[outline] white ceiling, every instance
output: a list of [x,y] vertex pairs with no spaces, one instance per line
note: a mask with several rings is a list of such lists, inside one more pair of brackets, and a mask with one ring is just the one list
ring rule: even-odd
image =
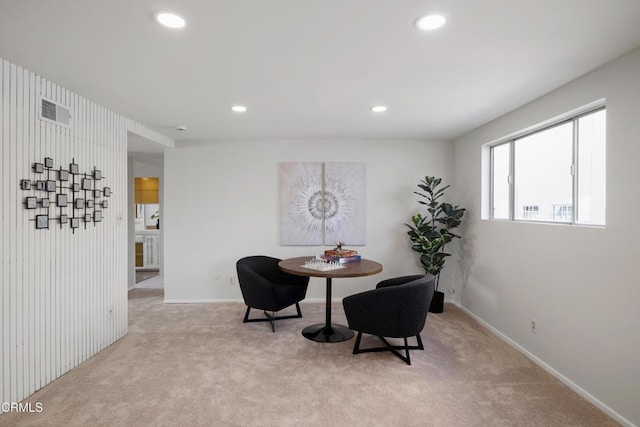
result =
[[[314,2],[301,0],[0,0],[0,56],[39,74],[79,94],[127,116],[178,141],[238,138],[393,138],[452,139],[526,103],[640,45],[640,0],[327,0]],[[419,33],[412,24],[419,15],[435,11],[447,14],[449,25],[433,33]],[[188,19],[185,30],[166,30],[153,21],[154,12],[169,9]],[[249,112],[240,115],[229,112],[229,106],[238,103],[248,106]],[[385,103],[390,109],[384,114],[370,113],[369,106]],[[176,125],[187,125],[187,132],[175,131]]]
[[127,141],[128,157],[132,158],[140,162],[162,167],[164,164],[164,152],[165,146],[154,142],[150,140],[130,132],[129,131]]

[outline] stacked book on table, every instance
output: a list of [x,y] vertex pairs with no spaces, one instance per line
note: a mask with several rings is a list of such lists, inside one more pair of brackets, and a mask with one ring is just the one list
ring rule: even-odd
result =
[[320,258],[326,261],[331,262],[338,262],[344,264],[352,263],[361,261],[361,257],[355,250],[351,250],[339,248],[335,248],[330,250],[325,250],[324,255],[320,256]]

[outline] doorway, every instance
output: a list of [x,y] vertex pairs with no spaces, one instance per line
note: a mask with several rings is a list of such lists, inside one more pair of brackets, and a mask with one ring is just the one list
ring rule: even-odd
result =
[[129,132],[128,139],[128,182],[129,186],[128,205],[128,234],[129,238],[128,253],[129,264],[128,289],[139,288],[163,288],[163,241],[161,216],[163,203],[162,198],[162,190],[164,170],[164,146]]
[[[134,176],[135,222],[134,229],[136,282],[134,287],[147,287],[158,284],[157,279],[147,282],[159,275],[160,265],[159,261],[160,223],[160,177],[142,177]],[[134,163],[134,175],[137,167]]]

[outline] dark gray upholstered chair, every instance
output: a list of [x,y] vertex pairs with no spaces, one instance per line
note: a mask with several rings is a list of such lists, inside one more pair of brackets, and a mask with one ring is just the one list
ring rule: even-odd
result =
[[[278,263],[281,259],[265,256],[250,256],[238,260],[236,265],[240,287],[247,308],[243,322],[271,321],[272,332],[275,332],[275,320],[297,318],[302,317],[299,302],[305,298],[309,281],[309,277],[291,275],[279,269]],[[295,304],[297,311],[297,315],[275,317],[275,312]],[[251,308],[262,310],[267,318],[248,319]],[[274,313],[269,315],[268,311]]]
[[[430,275],[413,275],[394,278],[382,281],[377,284],[376,289],[349,296],[343,299],[343,304],[349,328],[358,332],[353,354],[369,352],[390,351],[408,364],[411,364],[409,350],[424,349],[420,334],[425,324],[429,306],[435,289],[435,277]],[[362,333],[378,336],[386,346],[364,349],[360,348]],[[404,346],[391,345],[385,338],[404,338]],[[409,346],[406,338],[416,336],[417,345]],[[404,356],[398,350],[405,350]]]

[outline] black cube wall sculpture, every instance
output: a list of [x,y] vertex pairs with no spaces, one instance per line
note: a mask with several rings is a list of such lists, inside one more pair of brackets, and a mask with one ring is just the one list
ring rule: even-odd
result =
[[74,233],[83,223],[85,229],[89,223],[95,225],[103,220],[104,216],[102,211],[108,207],[108,202],[105,198],[111,197],[112,191],[110,187],[102,186],[105,179],[100,170],[94,167],[91,172],[80,172],[79,166],[73,159],[67,170],[61,166],[55,170],[53,158],[46,157],[42,163],[34,163],[32,169],[37,179],[20,179],[20,189],[29,194],[24,197],[24,205],[27,210],[36,214],[29,221],[34,221],[36,229],[49,229],[52,221],[58,223],[61,229],[66,224]]

